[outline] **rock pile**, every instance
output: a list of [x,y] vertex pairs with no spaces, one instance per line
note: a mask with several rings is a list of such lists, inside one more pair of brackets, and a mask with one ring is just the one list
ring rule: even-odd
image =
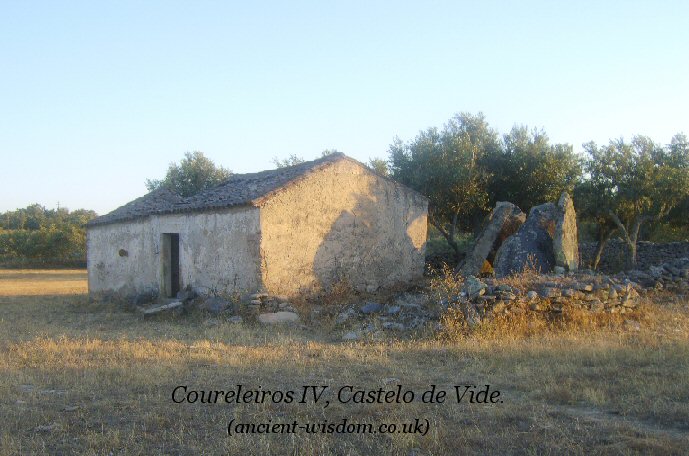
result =
[[457,295],[441,302],[442,307],[453,307],[460,310],[471,327],[484,319],[499,314],[521,314],[527,312],[542,312],[561,313],[569,309],[581,309],[593,312],[626,313],[637,307],[639,294],[639,285],[627,279],[621,280],[609,277],[581,273],[567,277],[559,276],[542,276],[539,281],[530,283],[528,289],[511,286],[497,281],[491,278],[482,280],[472,276],[466,278],[462,291]]
[[270,295],[265,293],[256,293],[248,297],[248,308],[250,313],[256,316],[257,320],[263,324],[273,324],[294,323],[300,320],[298,314],[286,297],[274,295]]
[[428,298],[422,294],[405,293],[396,297],[392,302],[385,304],[369,301],[355,305],[350,305],[337,314],[334,321],[336,327],[344,332],[341,340],[350,341],[357,340],[368,335],[374,337],[382,335],[384,331],[407,331],[421,328],[427,323],[437,318],[427,305]]
[[[634,270],[611,276],[586,271],[564,272],[541,275],[531,274],[511,279],[466,277],[458,294],[439,301],[432,299],[424,292],[404,293],[380,302],[369,300],[349,305],[337,313],[315,304],[311,310],[312,320],[322,324],[318,316],[325,312],[334,317],[334,325],[338,335],[343,341],[354,341],[364,338],[382,338],[386,333],[397,334],[422,328],[439,327],[440,316],[448,309],[460,310],[470,327],[500,315],[513,315],[537,313],[554,318],[575,310],[596,313],[626,314],[635,311],[639,305],[639,296],[660,289],[685,293],[689,292],[689,256],[671,260],[644,270]],[[154,315],[182,313],[190,308],[200,308],[210,313],[224,315],[229,322],[240,323],[244,319],[236,313],[243,309],[241,315],[251,314],[261,325],[296,323],[302,321],[293,306],[285,297],[259,293],[246,296],[239,304],[219,297],[204,297],[185,290],[178,295],[178,299],[148,310],[147,318]],[[627,329],[637,331],[640,325],[632,314],[624,324]]]
[[[162,304],[158,304],[148,308],[139,308],[146,319],[156,315],[180,315],[192,309],[196,309],[215,316],[225,316],[231,323],[240,323],[244,320],[239,313],[250,315],[262,324],[276,324],[300,322],[300,317],[286,297],[270,295],[265,293],[257,293],[245,296],[241,302],[235,302],[220,296],[200,296],[189,290],[182,290],[175,299],[168,300]],[[246,310],[240,312],[240,308]]]
[[646,288],[663,289],[678,292],[685,292],[689,291],[689,257],[671,260],[656,266],[651,266],[645,271],[638,269],[619,273],[616,277],[633,281]]
[[510,286],[492,278],[480,279],[473,276],[466,277],[461,293],[439,303],[445,308],[454,307],[461,311],[469,325],[474,325],[484,319],[499,314],[534,312],[562,313],[570,309],[581,309],[593,312],[628,313],[637,307],[639,296],[655,290],[666,290],[682,293],[689,293],[689,258],[678,258],[656,266],[650,266],[647,271],[637,270],[624,272],[611,276],[583,271],[577,273],[535,276],[528,286],[522,288]]

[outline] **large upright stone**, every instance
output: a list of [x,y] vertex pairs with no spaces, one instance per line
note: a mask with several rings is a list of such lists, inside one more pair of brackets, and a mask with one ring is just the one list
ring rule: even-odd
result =
[[493,266],[496,277],[503,277],[530,269],[543,273],[551,272],[555,265],[555,258],[553,243],[557,225],[559,209],[554,203],[546,203],[531,208],[528,217],[515,234],[506,239],[497,252]]
[[559,214],[553,244],[556,265],[563,267],[569,271],[574,271],[578,269],[579,263],[579,250],[577,226],[576,215],[573,203],[571,197],[565,192],[563,192],[558,203]]
[[485,261],[493,263],[497,250],[504,241],[518,230],[520,226],[524,223],[526,216],[518,207],[511,203],[507,202],[498,202],[495,207],[490,216],[487,224],[477,239],[476,243],[472,251],[466,258],[464,263],[460,269],[460,273],[465,276],[474,276],[478,275],[482,268]]

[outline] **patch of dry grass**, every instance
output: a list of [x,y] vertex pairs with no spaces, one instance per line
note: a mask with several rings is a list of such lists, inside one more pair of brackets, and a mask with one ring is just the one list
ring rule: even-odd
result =
[[32,269],[18,270],[6,270],[0,269],[0,296],[25,296],[48,295],[63,295],[82,294],[87,292],[86,271],[81,269],[49,270]]
[[[17,296],[0,296],[0,441],[0,454],[288,454],[592,454],[682,454],[689,446],[689,311],[685,300],[647,303],[641,332],[628,332],[617,326],[587,327],[566,326],[559,330],[532,327],[530,332],[509,333],[510,327],[474,333],[455,340],[419,336],[414,339],[348,343],[334,342],[330,333],[315,327],[270,328],[205,319],[147,321],[113,306],[89,304],[85,296]],[[465,404],[340,404],[335,402],[326,409],[314,404],[174,404],[170,393],[178,384],[200,389],[228,390],[242,384],[250,388],[297,389],[304,385],[356,386],[370,389],[391,388],[398,383],[419,392],[433,383],[446,389],[455,384],[488,384],[502,391],[503,403],[491,405]],[[409,434],[311,434],[227,436],[224,431],[228,421],[279,422],[334,422],[346,417],[350,421],[368,423],[401,423],[418,418],[430,420],[430,432],[425,436]]]

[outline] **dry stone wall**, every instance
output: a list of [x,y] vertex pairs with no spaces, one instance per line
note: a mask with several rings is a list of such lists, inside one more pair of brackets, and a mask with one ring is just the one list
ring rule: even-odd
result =
[[471,276],[466,279],[462,292],[448,300],[444,305],[457,308],[464,314],[465,321],[472,326],[493,315],[520,314],[527,312],[543,312],[559,314],[571,309],[580,309],[592,312],[625,313],[630,312],[637,307],[640,285],[628,279],[581,273],[564,276],[545,275],[525,286],[512,286],[492,278],[481,279]]
[[[684,258],[689,258],[689,242],[654,243],[650,242],[640,241],[637,246],[637,264],[636,269],[641,270],[647,270],[652,266],[657,266],[669,261]],[[612,273],[616,273],[624,268],[627,251],[627,246],[623,241],[616,239],[612,239],[606,246],[603,252],[599,266],[600,272]],[[595,252],[596,242],[583,242],[579,244],[583,267],[590,267]]]

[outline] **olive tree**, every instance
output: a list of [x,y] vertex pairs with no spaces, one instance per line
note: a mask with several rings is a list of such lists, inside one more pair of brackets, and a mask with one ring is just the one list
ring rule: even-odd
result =
[[367,164],[369,168],[378,174],[382,176],[389,176],[389,170],[387,161],[379,158],[370,158]]
[[533,206],[550,201],[557,201],[563,191],[571,193],[581,176],[581,163],[570,144],[550,144],[548,136],[543,130],[530,130],[525,126],[514,126],[510,133],[503,136],[502,147],[494,153],[485,156],[485,167],[493,172],[489,188],[493,202],[508,201],[527,211]]
[[598,146],[592,142],[585,144],[584,149],[588,156],[584,167],[589,177],[582,187],[581,194],[584,198],[586,213],[599,223],[599,234],[598,259],[613,230],[619,234],[628,247],[627,266],[632,268],[636,263],[637,243],[641,226],[650,221],[658,220],[668,215],[672,208],[689,195],[689,155],[686,145],[686,136],[676,135],[671,145],[663,147],[644,136],[635,136],[629,143],[622,139],[611,140],[607,146]]
[[296,165],[304,162],[305,160],[301,157],[294,154],[290,154],[286,159],[280,159],[276,157],[272,158],[272,163],[278,168],[283,168]]
[[456,238],[459,229],[471,226],[478,214],[483,214],[488,207],[490,199],[487,189],[487,185],[490,175],[481,165],[484,156],[495,152],[500,147],[498,135],[487,123],[483,114],[474,115],[466,113],[454,115],[442,129],[432,128],[422,131],[412,140],[405,143],[397,137],[389,149],[389,168],[391,177],[429,197],[429,221],[442,234],[454,251],[458,262],[461,258],[460,248]]
[[184,157],[179,164],[171,163],[164,178],[160,180],[154,179],[147,179],[145,184],[148,190],[151,191],[161,187],[167,187],[182,196],[191,196],[219,184],[230,177],[231,172],[221,166],[217,166],[200,151],[186,152]]

